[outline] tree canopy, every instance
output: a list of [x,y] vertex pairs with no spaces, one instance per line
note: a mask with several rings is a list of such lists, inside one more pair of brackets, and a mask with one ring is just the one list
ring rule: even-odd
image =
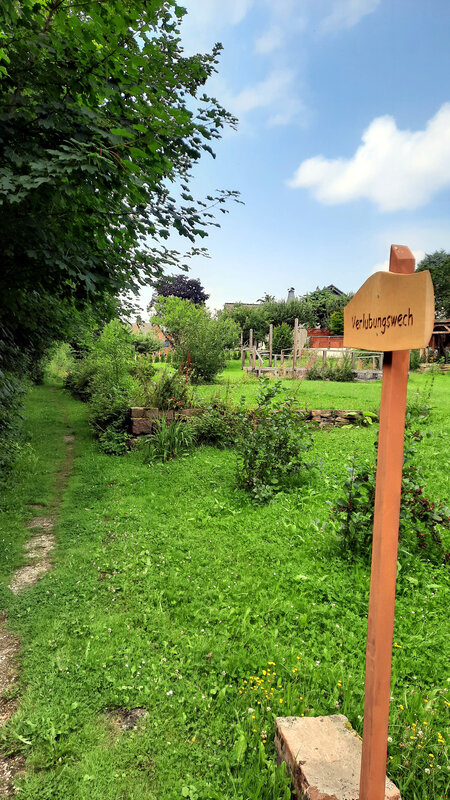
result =
[[226,366],[225,349],[236,346],[239,340],[239,328],[234,321],[221,314],[217,319],[205,308],[187,300],[172,296],[159,298],[156,302],[157,316],[154,321],[163,328],[174,346],[176,364],[189,372],[192,382],[212,381],[220,370]]
[[148,308],[149,311],[153,304],[158,297],[168,297],[172,296],[187,300],[198,305],[203,305],[209,297],[198,278],[189,278],[185,275],[172,275],[158,279],[155,283],[155,293],[152,302]]
[[[70,336],[85,313],[106,322],[118,314],[118,298],[152,282],[173,267],[186,268],[189,256],[199,251],[196,240],[206,237],[208,225],[216,225],[214,211],[226,212],[225,201],[237,193],[223,191],[195,200],[189,188],[193,167],[204,154],[214,155],[212,146],[225,125],[236,123],[233,117],[204,92],[204,83],[217,67],[220,45],[209,54],[184,57],[179,30],[185,10],[173,0],[128,0],[116,3],[93,0],[2,0],[0,7],[0,235],[2,243],[2,268],[0,274],[0,407],[17,409],[18,376],[40,358],[52,339]],[[169,237],[186,243],[188,250],[184,255],[169,246]]]
[[443,250],[439,250],[425,256],[417,267],[417,271],[430,270],[431,276],[433,282],[435,295],[435,312],[437,318],[446,319],[450,318],[450,254]]
[[184,10],[172,0],[129,0],[125,3],[69,2],[59,0],[3,0],[0,20],[2,39],[0,86],[1,115],[0,152],[0,224],[4,262],[0,287],[11,309],[21,305],[24,291],[34,290],[77,299],[138,289],[141,284],[152,281],[166,266],[180,263],[180,256],[164,244],[172,231],[194,243],[212,221],[209,206],[222,205],[226,193],[195,202],[188,187],[192,167],[206,151],[213,154],[211,144],[233,118],[201,89],[216,67],[220,46],[216,46],[211,54],[184,58],[178,33]]
[[300,325],[307,327],[316,327],[329,328],[333,312],[342,310],[351,297],[347,294],[336,295],[326,287],[322,289],[318,288],[302,297],[288,301],[275,301],[267,293],[258,306],[254,305],[236,304],[231,310],[222,312],[236,321],[243,332],[244,340],[248,341],[250,329],[253,329],[253,341],[263,341],[268,337],[269,325],[279,326],[284,323],[293,329],[295,319],[298,318]]

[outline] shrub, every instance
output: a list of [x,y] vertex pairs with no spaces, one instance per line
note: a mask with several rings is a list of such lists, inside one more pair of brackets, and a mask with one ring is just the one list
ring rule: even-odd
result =
[[187,378],[179,373],[174,373],[164,370],[161,375],[158,381],[153,384],[152,400],[151,404],[160,410],[164,411],[171,410],[179,410],[187,405],[189,394],[189,382]]
[[161,346],[161,343],[157,336],[151,332],[143,333],[139,332],[131,335],[131,340],[136,352],[140,354],[150,354],[156,350]]
[[105,453],[109,455],[122,455],[126,453],[128,449],[128,434],[122,430],[116,430],[112,427],[110,427],[102,433],[100,433],[98,437],[100,449]]
[[197,306],[188,301],[173,296],[158,298],[156,305],[158,316],[155,320],[170,334],[175,346],[173,362],[184,371],[188,371],[192,382],[212,382],[215,377],[226,365],[225,350],[236,345],[239,335],[239,329],[236,323],[225,315],[221,315],[217,318],[213,317],[204,307]]
[[[423,480],[419,468],[410,462],[416,450],[416,442],[422,437],[408,430],[405,439],[405,455],[402,479],[399,539],[402,545],[400,552],[415,552],[438,564],[449,559],[442,542],[442,535],[449,530],[449,510],[441,504],[431,502],[423,496],[422,484]],[[349,476],[345,482],[343,495],[338,500],[333,510],[335,520],[337,516],[337,530],[340,540],[343,554],[350,558],[362,557],[369,561],[371,556],[374,510],[376,467],[372,461],[349,468]]]
[[166,462],[180,456],[188,453],[192,450],[194,443],[194,432],[192,427],[184,421],[177,419],[168,423],[164,415],[161,420],[158,420],[155,424],[155,431],[146,441],[143,447],[143,455],[144,463],[150,463],[156,461]]
[[156,370],[149,356],[142,356],[137,358],[131,370],[131,374],[136,380],[140,387],[140,391],[137,397],[129,398],[134,402],[141,402],[146,406],[151,405],[154,391],[154,384],[151,379],[155,375]]
[[1,356],[0,358],[0,485],[9,477],[15,460],[20,453],[23,445],[22,413],[22,404],[27,382],[11,371],[1,369]]
[[75,360],[72,367],[64,379],[64,387],[70,391],[75,397],[86,403],[90,398],[92,391],[91,386],[91,382],[97,370],[94,361],[87,359]]
[[421,362],[420,351],[420,350],[415,349],[417,350],[411,350],[410,353],[410,370],[414,371],[418,369]]
[[304,480],[305,472],[311,465],[305,461],[305,454],[312,449],[312,435],[293,407],[291,399],[281,399],[281,382],[272,382],[267,378],[261,378],[259,387],[257,410],[249,416],[249,422],[240,433],[236,442],[237,456],[237,476],[238,484],[250,492],[257,502],[269,501],[277,491],[284,490],[297,486]]
[[196,442],[199,444],[206,444],[215,446],[221,448],[234,446],[239,435],[242,434],[244,426],[248,421],[248,413],[231,407],[219,401],[204,408],[201,414],[193,419],[190,423],[193,429]]
[[330,317],[330,329],[332,334],[336,336],[342,336],[344,333],[344,316],[343,311],[337,310],[332,313]]
[[328,380],[342,382],[350,382],[354,380],[351,357],[347,354],[341,359],[328,358],[324,367],[321,363],[314,362],[307,371],[305,377],[309,380]]
[[290,350],[293,346],[293,332],[287,323],[282,323],[282,324],[274,327],[273,332],[273,353],[281,353],[281,350]]
[[130,382],[125,382],[118,386],[110,384],[96,387],[90,399],[89,414],[89,421],[94,431],[101,440],[105,442],[105,435],[108,431],[125,433],[128,425],[129,396],[132,390],[132,381],[130,377]]
[[64,381],[67,377],[69,373],[73,370],[75,362],[74,354],[72,348],[68,342],[54,344],[49,350],[46,357],[45,372],[46,378],[52,383]]

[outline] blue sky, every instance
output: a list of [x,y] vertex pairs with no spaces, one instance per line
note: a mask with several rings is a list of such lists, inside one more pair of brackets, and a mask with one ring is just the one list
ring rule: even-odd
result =
[[216,147],[216,160],[206,157],[196,169],[193,187],[197,196],[219,188],[238,189],[245,206],[230,204],[230,212],[206,240],[211,258],[192,260],[191,277],[199,277],[210,295],[209,306],[219,308],[227,301],[255,302],[266,292],[282,298],[293,285],[298,295],[332,282],[345,291],[356,290],[372,272],[386,265],[390,243],[407,244],[418,258],[439,248],[450,250],[450,53],[448,42],[450,3],[446,0],[186,0],[187,13],[182,25],[182,39],[187,53],[209,50],[216,40],[224,45],[218,73],[205,88],[241,120],[237,132],[228,131]]

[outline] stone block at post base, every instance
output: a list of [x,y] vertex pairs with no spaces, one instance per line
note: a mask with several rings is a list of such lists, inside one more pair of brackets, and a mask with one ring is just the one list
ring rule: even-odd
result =
[[[281,717],[276,719],[275,744],[278,762],[285,761],[292,778],[295,792],[299,800],[359,800],[359,785],[362,742],[344,715],[333,715],[320,717]],[[390,780],[386,779],[384,800],[401,800],[400,792]]]

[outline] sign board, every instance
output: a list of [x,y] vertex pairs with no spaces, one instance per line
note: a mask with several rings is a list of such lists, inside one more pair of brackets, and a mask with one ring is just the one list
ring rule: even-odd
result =
[[344,347],[354,347],[369,350],[392,351],[422,348],[428,345],[433,330],[434,320],[434,290],[429,270],[411,274],[398,274],[391,272],[377,272],[366,281],[344,309]]

